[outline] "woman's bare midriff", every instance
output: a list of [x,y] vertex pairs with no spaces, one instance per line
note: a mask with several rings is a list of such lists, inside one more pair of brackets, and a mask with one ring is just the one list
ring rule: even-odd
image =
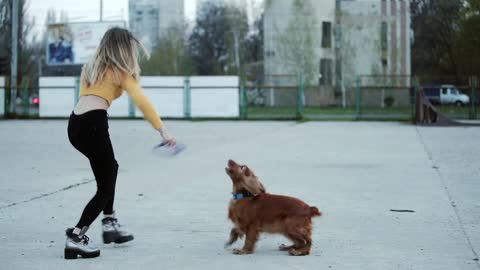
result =
[[109,106],[109,105],[108,101],[101,97],[93,95],[87,95],[85,96],[81,96],[78,102],[73,111],[75,115],[80,115],[89,111],[101,109],[104,110],[108,110]]

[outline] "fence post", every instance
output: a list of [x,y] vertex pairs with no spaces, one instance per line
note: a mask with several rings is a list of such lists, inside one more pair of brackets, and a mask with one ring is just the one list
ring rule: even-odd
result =
[[10,111],[10,77],[6,77],[5,79],[4,90],[4,105],[5,103],[4,112],[4,118],[9,118],[13,116]]
[[387,80],[385,72],[383,72],[383,87],[381,97],[381,108],[384,109],[385,107],[385,100],[387,87],[386,83],[387,85]]
[[184,105],[184,117],[188,119],[192,118],[191,117],[191,97],[190,78],[187,76],[185,76],[184,81],[184,94],[183,92],[184,97],[183,102],[184,102],[183,107]]
[[128,118],[135,118],[135,113],[136,115],[135,110],[136,112],[135,108],[135,104],[133,100],[130,96],[129,94],[128,96]]
[[297,99],[297,108],[296,112],[298,120],[303,118],[303,112],[304,102],[303,98],[304,94],[304,85],[303,74],[304,73],[300,72],[299,77],[299,85]]
[[28,117],[29,110],[29,106],[28,89],[28,80],[23,80],[22,85],[23,83],[22,91],[23,109],[23,115],[24,117]]
[[473,76],[471,76],[468,78],[468,82],[470,87],[470,94],[469,96],[470,100],[470,104],[468,104],[468,117],[469,119],[473,119],[473,102],[474,88],[474,80]]
[[128,100],[128,117],[131,118],[135,118],[135,105],[131,97],[129,95]]
[[356,120],[360,120],[361,118],[361,101],[360,84],[360,77],[361,76],[357,75],[356,82]]
[[239,102],[240,118],[242,119],[246,119],[247,117],[246,99],[245,86],[245,79],[244,77],[240,77],[240,81],[239,98]]
[[7,82],[5,77],[4,79],[3,86],[3,88],[4,89],[0,88],[0,102],[3,102],[3,115],[0,115],[2,119],[3,118],[7,118],[8,113],[6,101],[6,86]]
[[417,77],[413,77],[413,81],[412,82],[413,86],[409,91],[411,107],[412,119],[412,123],[416,124],[416,111],[417,103],[416,105],[417,100],[418,86],[418,79]]
[[471,104],[472,104],[473,112],[472,119],[477,119],[477,115],[476,98],[476,94],[475,92],[479,85],[479,82],[478,77],[474,76],[473,78],[472,76],[472,87]]
[[79,98],[80,86],[80,78],[78,77],[75,78],[74,96],[74,107],[78,102]]
[[469,114],[469,119],[474,119],[476,118],[475,103],[475,94],[476,82],[476,78],[475,76],[471,76],[469,80],[469,82],[471,89],[470,101]]

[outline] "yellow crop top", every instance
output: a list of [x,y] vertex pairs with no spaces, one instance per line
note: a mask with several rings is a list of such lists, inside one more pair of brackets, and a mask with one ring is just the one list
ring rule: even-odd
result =
[[85,85],[81,85],[80,90],[80,96],[93,95],[101,97],[108,101],[109,105],[114,100],[121,96],[124,89],[132,99],[137,107],[141,110],[144,115],[144,118],[149,121],[154,128],[157,129],[161,128],[163,125],[159,115],[151,102],[144,94],[142,89],[137,80],[136,80],[131,76],[125,76],[119,85],[111,76],[111,75],[107,73],[102,81],[88,87]]

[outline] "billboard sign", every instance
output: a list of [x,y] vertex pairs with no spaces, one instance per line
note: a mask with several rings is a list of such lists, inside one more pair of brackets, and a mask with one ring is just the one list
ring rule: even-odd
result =
[[46,45],[47,65],[80,65],[85,64],[94,53],[102,38],[105,32],[109,29],[116,26],[121,27],[125,27],[125,21],[104,21],[100,22],[85,22],[71,23],[51,24],[47,26],[47,43]]

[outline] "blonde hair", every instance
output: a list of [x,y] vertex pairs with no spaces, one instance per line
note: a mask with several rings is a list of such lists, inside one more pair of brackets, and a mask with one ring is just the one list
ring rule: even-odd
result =
[[125,29],[117,27],[115,27],[108,30],[104,35],[93,57],[82,67],[81,84],[88,86],[92,85],[104,79],[105,74],[108,70],[112,70],[114,78],[119,84],[124,74],[132,76],[138,81],[140,74],[139,55],[142,51],[147,60],[149,57],[149,53],[140,41],[133,36],[131,32]]

